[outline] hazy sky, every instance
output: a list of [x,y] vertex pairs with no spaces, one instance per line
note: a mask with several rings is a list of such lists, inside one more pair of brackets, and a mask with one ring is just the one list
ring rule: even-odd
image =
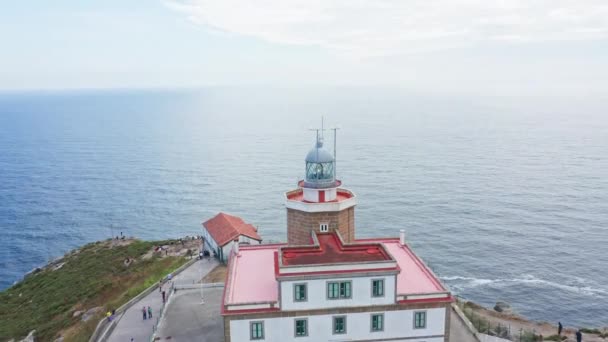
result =
[[185,87],[211,85],[384,85],[420,89],[500,93],[604,93],[608,87],[608,0],[491,0],[315,0],[297,1],[275,0],[176,0],[32,1],[4,1],[0,6],[0,89],[43,89],[141,87]]

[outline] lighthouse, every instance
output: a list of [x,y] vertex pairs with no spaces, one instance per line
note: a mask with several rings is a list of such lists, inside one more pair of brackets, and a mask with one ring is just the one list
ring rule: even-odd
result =
[[285,197],[285,202],[287,213],[287,236],[289,245],[305,245],[311,243],[311,232],[325,233],[338,231],[346,243],[355,240],[355,225],[354,208],[356,204],[356,197],[354,193],[341,187],[342,182],[336,178],[335,139],[336,130],[334,130],[334,154],[325,148],[323,138],[318,129],[314,146],[307,154],[305,160],[305,178],[298,182],[297,189],[286,192]]
[[239,245],[235,243],[228,262],[221,312],[223,317],[224,341],[229,342],[244,342],[262,340],[267,342],[312,341],[374,341],[449,342],[449,334],[452,297],[449,291],[407,244],[405,231],[401,230],[398,237],[355,239],[354,209],[357,201],[355,194],[341,186],[341,181],[336,178],[335,137],[333,154],[323,145],[323,139],[318,130],[315,143],[305,158],[305,177],[297,183],[297,188],[285,193],[288,243]]

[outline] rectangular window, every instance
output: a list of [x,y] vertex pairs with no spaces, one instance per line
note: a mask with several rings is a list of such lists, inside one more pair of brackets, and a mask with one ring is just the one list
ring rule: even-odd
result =
[[297,301],[306,301],[307,299],[307,285],[305,284],[295,284],[294,287],[294,300]]
[[375,279],[377,280],[372,280],[372,296],[375,297],[383,297],[384,295],[384,280],[382,279]]
[[350,281],[346,281],[342,282],[327,282],[327,295],[328,299],[351,298],[351,286],[352,286]]
[[251,334],[250,339],[253,340],[263,340],[264,338],[264,329],[263,322],[251,322],[250,325],[250,330]]
[[417,329],[421,329],[426,328],[426,312],[422,311],[420,312],[415,312],[414,315],[414,328]]
[[334,317],[333,318],[333,333],[336,334],[345,334],[346,332],[346,316],[336,316]]
[[350,298],[351,296],[351,282],[341,282],[340,285],[340,297],[343,298]]
[[296,319],[295,322],[295,336],[297,337],[304,336],[308,336],[307,324],[307,320],[305,319]]
[[339,298],[339,283],[338,283],[331,282],[327,284],[327,293],[328,291],[327,297],[330,299],[335,299]]
[[372,332],[379,331],[383,331],[383,318],[384,318],[383,314],[372,314],[371,317],[371,330]]
[[321,223],[320,226],[320,232],[328,232],[328,224],[326,223]]

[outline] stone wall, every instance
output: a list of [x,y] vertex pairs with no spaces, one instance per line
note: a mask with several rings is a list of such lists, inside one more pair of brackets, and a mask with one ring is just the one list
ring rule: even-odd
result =
[[320,223],[327,223],[329,226],[329,231],[338,230],[344,241],[347,243],[354,241],[355,237],[355,229],[354,206],[341,211],[335,212],[321,212],[311,213],[287,208],[287,236],[289,245],[299,245],[310,244],[310,232],[313,230],[318,232]]

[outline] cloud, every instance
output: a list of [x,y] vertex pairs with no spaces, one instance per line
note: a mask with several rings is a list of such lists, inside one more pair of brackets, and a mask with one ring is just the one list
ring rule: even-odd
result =
[[554,40],[604,39],[608,37],[608,2],[603,0],[435,0],[295,0],[164,0],[167,6],[186,15],[190,20],[207,28],[227,33],[250,36],[274,43],[318,46],[337,53],[363,57],[415,53],[423,51],[451,48],[485,42],[515,43]]

